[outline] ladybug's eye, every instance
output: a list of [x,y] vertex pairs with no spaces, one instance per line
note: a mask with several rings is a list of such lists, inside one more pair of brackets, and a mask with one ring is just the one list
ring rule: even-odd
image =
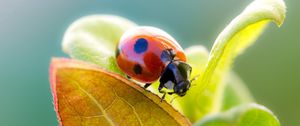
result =
[[144,52],[147,51],[148,45],[148,44],[147,40],[143,38],[139,38],[136,42],[134,46],[134,51],[139,54]]

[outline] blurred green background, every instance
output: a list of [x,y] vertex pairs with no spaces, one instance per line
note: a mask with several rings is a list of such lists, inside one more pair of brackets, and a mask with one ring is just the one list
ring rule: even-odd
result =
[[[108,1],[50,0],[46,1],[32,0],[0,0],[0,126],[18,125],[31,126],[51,126],[58,125],[53,107],[48,78],[48,68],[51,57],[67,57],[61,50],[61,42],[64,32],[70,23],[82,16],[93,14],[114,14],[122,16],[134,21],[140,25],[151,25],[164,29],[180,42],[184,48],[197,44],[202,44],[210,49],[215,38],[222,29],[252,1],[250,0],[202,0],[194,1],[172,0],[143,1],[139,0],[127,2],[114,0]],[[234,65],[234,69],[247,84],[258,103],[265,105],[269,108],[277,115],[283,126],[294,126],[299,125],[300,109],[300,72],[300,43],[299,39],[300,19],[300,1],[294,0],[286,0],[286,4],[288,8],[287,18],[284,24],[281,28],[277,28],[274,24],[270,25],[255,45],[246,51],[246,53],[238,58]]]

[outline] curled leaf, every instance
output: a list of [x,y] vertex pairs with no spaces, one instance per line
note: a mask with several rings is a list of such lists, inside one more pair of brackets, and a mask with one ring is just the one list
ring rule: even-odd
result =
[[137,26],[133,22],[121,17],[109,15],[93,15],[91,16],[83,17],[74,22],[67,30],[64,36],[62,46],[63,46],[63,50],[73,58],[85,61],[96,64],[107,70],[115,72],[120,74],[121,73],[115,62],[115,52],[116,46],[120,38],[125,31],[130,28]]
[[269,21],[273,21],[280,26],[283,22],[285,17],[285,3],[281,0],[256,0],[250,4],[241,14],[231,21],[231,22],[220,34],[217,38],[211,51],[207,67],[202,77],[203,81],[203,85],[205,86],[207,82],[211,80],[212,76],[216,72],[223,73],[229,68],[230,64],[234,58],[253,43],[262,32]]
[[269,110],[263,106],[257,104],[251,103],[253,104],[243,105],[239,106],[229,110],[229,111],[223,113],[212,115],[205,117],[200,121],[195,124],[194,126],[280,126],[280,123],[275,115]]
[[108,72],[93,65],[74,60],[66,59],[55,59],[52,60],[50,71],[50,78],[55,107],[60,124],[60,125],[71,126],[110,125],[163,125],[161,126],[170,125],[191,125],[189,121],[166,102],[160,102],[160,98],[152,93],[145,90],[136,84],[116,74]]
[[[281,0],[256,0],[250,4],[243,12],[230,22],[230,23],[220,34],[215,41],[209,56],[209,59],[205,69],[201,77],[201,89],[198,91],[202,93],[204,89],[210,85],[216,85],[215,93],[210,95],[213,95],[214,101],[210,104],[214,105],[212,111],[213,112],[218,112],[221,108],[221,104],[219,103],[224,88],[224,83],[222,82],[230,67],[233,60],[255,41],[265,28],[270,21],[274,22],[279,26],[283,23],[285,16],[285,3]],[[200,101],[197,97],[196,101]],[[199,93],[200,97],[201,93]]]

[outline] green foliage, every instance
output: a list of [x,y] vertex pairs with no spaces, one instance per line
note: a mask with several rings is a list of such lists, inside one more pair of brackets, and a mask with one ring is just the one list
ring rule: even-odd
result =
[[68,54],[73,58],[77,59],[96,64],[110,71],[118,73],[122,73],[116,65],[115,60],[115,51],[116,45],[124,32],[130,28],[136,26],[134,23],[128,20],[121,17],[109,15],[94,15],[90,16],[84,17],[74,22],[67,30],[64,36],[63,42],[62,44],[64,52]]
[[266,108],[263,106],[255,104],[247,104],[249,105],[244,105],[238,106],[225,112],[216,114],[214,115],[210,115],[204,118],[200,121],[194,124],[194,126],[280,126],[280,124],[278,120],[271,111]]
[[253,102],[254,100],[247,88],[244,82],[233,72],[229,72],[229,73],[225,79],[225,86],[223,95],[221,97],[221,102],[220,100],[221,104],[222,102],[221,111],[227,110],[233,107],[241,104],[245,104]]
[[[252,45],[270,22],[274,22],[279,26],[283,23],[285,16],[285,3],[281,0],[255,0],[240,14],[229,23],[226,27],[219,35],[215,41],[210,53],[202,46],[194,46],[185,50],[188,59],[188,63],[193,67],[192,78],[200,75],[198,79],[194,81],[192,87],[184,97],[177,97],[171,102],[174,96],[167,96],[167,100],[173,107],[177,109],[193,122],[198,122],[197,125],[203,125],[207,126],[218,125],[237,125],[249,123],[249,119],[254,120],[255,125],[272,124],[280,125],[275,116],[268,110],[258,105],[252,104],[244,106],[234,107],[243,104],[248,104],[254,101],[248,90],[243,82],[235,73],[230,70],[231,65],[236,57],[245,51],[245,49]],[[104,15],[96,15],[92,16],[86,17],[75,21],[66,32],[63,42],[63,50],[73,58],[96,64],[100,67],[119,74],[123,74],[116,65],[114,55],[116,46],[122,34],[128,29],[137,26],[133,23],[120,17]],[[152,86],[151,92],[160,95],[156,90],[158,82]],[[213,114],[215,116],[206,116]],[[229,112],[221,113],[228,110]]]

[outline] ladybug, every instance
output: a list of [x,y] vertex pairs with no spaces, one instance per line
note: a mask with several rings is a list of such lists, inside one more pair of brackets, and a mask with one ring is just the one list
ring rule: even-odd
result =
[[[160,84],[158,88],[158,92],[163,93],[162,100],[163,100],[167,92],[170,95],[174,93],[180,96],[184,96],[189,89],[191,84],[190,76],[192,69],[190,65],[186,63],[187,59],[181,46],[177,43],[175,39],[168,34],[162,30],[153,27],[147,26],[142,26],[140,27],[136,27],[125,32],[122,36],[118,44],[116,51],[116,62],[120,69],[126,74],[128,78],[135,80],[142,83],[145,83],[144,88],[146,88],[159,79]],[[171,90],[171,92],[162,91],[163,87]]]

